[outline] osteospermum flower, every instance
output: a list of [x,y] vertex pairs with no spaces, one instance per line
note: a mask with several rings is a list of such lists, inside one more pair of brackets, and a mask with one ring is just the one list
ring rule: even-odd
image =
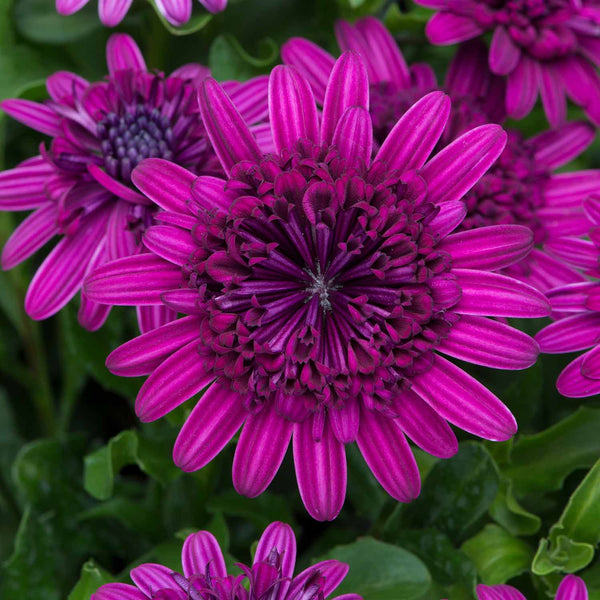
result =
[[[555,600],[588,600],[588,592],[584,581],[580,577],[570,574],[563,578],[556,593]],[[498,585],[488,586],[479,584],[476,589],[478,600],[526,600],[525,596],[514,587],[507,585]]]
[[[15,211],[36,209],[13,233],[2,252],[2,268],[9,269],[26,259],[57,235],[62,238],[37,271],[27,292],[24,308],[33,319],[45,319],[60,310],[80,289],[85,274],[105,261],[141,252],[141,234],[152,222],[158,207],[133,188],[130,173],[144,157],[161,157],[185,166],[196,173],[221,173],[221,169],[207,140],[196,100],[197,83],[209,74],[207,68],[195,64],[185,65],[169,76],[147,70],[142,54],[131,37],[119,33],[111,37],[107,45],[108,79],[92,84],[72,73],[58,71],[47,80],[47,87],[51,100],[42,104],[22,99],[5,100],[0,106],[6,113],[30,127],[53,138],[48,149],[43,143],[39,155],[0,175],[0,210]],[[243,84],[229,83],[235,102],[246,118],[253,122],[266,116],[266,77],[261,77]],[[99,328],[108,315],[109,307],[91,302],[83,295],[79,317],[80,324],[91,330]],[[139,309],[139,319],[142,332],[169,319],[175,315],[163,306]]]
[[[466,217],[459,227],[465,229],[497,224],[519,224],[531,228],[537,246],[562,235],[582,235],[588,228],[580,204],[598,185],[597,173],[593,171],[567,175],[555,175],[554,171],[576,157],[591,144],[595,136],[595,128],[584,122],[570,122],[558,128],[527,139],[516,129],[509,128],[506,148],[488,173],[481,178],[464,198],[467,209]],[[426,64],[415,64],[409,68],[389,31],[376,19],[369,17],[357,21],[355,26],[340,20],[336,26],[336,36],[341,49],[358,51],[367,65],[370,90],[370,113],[373,124],[374,148],[378,149],[397,121],[417,100],[438,87],[433,70]],[[440,144],[446,145],[471,128],[487,123],[502,123],[506,117],[504,106],[504,80],[490,73],[487,67],[488,51],[482,42],[475,40],[461,45],[451,63],[442,89],[451,97],[452,107]],[[323,103],[325,86],[335,60],[329,53],[304,38],[291,38],[282,48],[282,57],[285,63],[296,67],[309,80],[318,102]],[[510,274],[545,291],[560,285],[582,281],[579,273],[541,248],[536,248],[517,265],[510,266]]]
[[[536,337],[544,353],[565,353],[586,350],[563,370],[557,381],[557,387],[560,393],[568,397],[586,397],[600,393],[600,319],[600,269],[599,265],[600,247],[600,197],[591,197],[584,202],[585,212],[589,219],[589,239],[571,236],[558,239],[552,244],[552,251],[563,260],[579,268],[593,280],[559,287],[549,292],[548,296],[552,306],[562,317],[540,331]],[[600,177],[596,183],[600,187]]]
[[600,123],[600,79],[596,68],[600,60],[600,10],[595,0],[415,0],[418,4],[440,10],[428,23],[426,30],[429,40],[435,44],[453,44],[475,38],[487,32],[493,32],[489,58],[489,67],[493,73],[507,77],[506,108],[510,117],[521,118],[527,116],[540,95],[549,123],[554,126],[563,123],[566,117],[566,100],[567,96],[584,109],[589,117],[596,122]]
[[150,375],[137,396],[136,411],[144,422],[157,419],[209,385],[185,422],[174,447],[174,461],[185,470],[200,469],[218,454],[243,424],[232,468],[236,491],[255,497],[273,480],[292,437],[294,460],[301,497],[315,519],[333,519],[340,511],[346,491],[345,444],[356,441],[367,463],[384,488],[400,502],[419,495],[419,472],[404,434],[435,456],[448,457],[457,451],[457,442],[447,420],[476,435],[496,440],[509,438],[517,428],[513,417],[500,400],[441,353],[479,364],[508,369],[528,367],[536,360],[537,346],[528,336],[487,316],[540,316],[548,313],[548,302],[536,289],[494,272],[523,257],[532,248],[532,233],[522,226],[504,225],[452,234],[466,214],[462,196],[494,162],[505,145],[505,134],[497,124],[473,129],[430,159],[450,112],[450,100],[440,92],[431,93],[406,112],[372,158],[372,127],[368,109],[368,78],[359,55],[349,51],[335,63],[326,91],[321,121],[308,82],[292,67],[276,66],[269,80],[269,113],[276,153],[263,155],[223,89],[213,79],[204,80],[199,97],[204,122],[227,177],[198,177],[164,160],[146,160],[133,172],[136,185],[166,210],[164,225],[149,228],[144,241],[154,254],[127,258],[102,267],[86,281],[86,290],[96,301],[117,304],[153,305],[162,302],[187,317],[124,344],[107,358],[110,370],[123,376]]
[[[191,16],[192,8],[192,0],[154,0],[157,8],[167,21],[176,26],[182,25],[188,22]],[[133,0],[98,0],[98,13],[101,21],[105,26],[113,27],[119,24],[128,12]],[[89,0],[56,0],[56,10],[63,15],[70,15],[78,11],[88,4]],[[226,8],[227,0],[198,0],[208,11],[214,13],[221,12]]]
[[[188,536],[184,543],[182,551],[182,574],[159,564],[141,564],[129,573],[135,585],[112,583],[102,585],[90,600],[146,600],[150,599],[171,600],[324,600],[329,597],[344,579],[348,571],[348,565],[335,560],[323,561],[309,567],[295,576],[296,544],[294,533],[289,525],[276,522],[268,526],[258,542],[252,566],[236,564],[241,573],[236,575],[228,574],[222,552],[215,537],[206,530]],[[363,600],[358,594],[348,593],[331,600]]]

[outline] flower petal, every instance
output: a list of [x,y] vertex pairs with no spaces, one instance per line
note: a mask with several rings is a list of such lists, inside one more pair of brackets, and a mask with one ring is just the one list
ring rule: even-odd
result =
[[532,110],[537,98],[540,74],[537,62],[523,54],[515,69],[511,72],[507,79],[506,98],[506,108],[508,115],[516,119],[521,119],[527,116]]
[[148,597],[135,587],[129,584],[117,583],[110,583],[102,585],[91,597],[91,600],[148,600]]
[[600,313],[587,311],[579,314],[572,315],[556,321],[542,329],[535,337],[543,353],[559,354],[587,349],[600,342]]
[[147,68],[141,51],[133,38],[126,34],[114,34],[108,39],[106,50],[106,57],[108,69],[111,76],[121,70],[129,70],[146,72]]
[[267,527],[259,540],[254,557],[253,564],[269,561],[273,550],[277,551],[281,558],[281,580],[275,593],[271,592],[269,598],[273,600],[284,600],[292,580],[295,566],[297,549],[295,536],[291,527],[287,524],[279,522],[274,522]]
[[526,600],[523,594],[522,594],[512,586],[504,585],[487,586],[479,583],[476,587],[476,589],[478,600]]
[[508,75],[515,69],[520,59],[521,51],[514,42],[511,36],[503,25],[495,28],[492,40],[489,57],[489,66],[492,72],[498,75]]
[[441,12],[434,15],[429,21],[426,26],[426,34],[431,43],[435,45],[449,45],[468,40],[481,35],[484,31],[476,22],[475,20],[468,17],[456,15],[448,12]]
[[582,372],[582,365],[586,358],[588,353],[594,351],[593,350],[579,356],[574,360],[562,371],[557,380],[556,386],[559,393],[569,398],[579,398],[588,397],[600,393],[600,379],[593,379],[585,377]]
[[209,531],[200,531],[187,537],[183,545],[182,552],[182,559],[183,573],[187,579],[195,575],[200,575],[204,576],[208,570],[211,577],[223,578],[227,576],[227,571],[222,551],[216,538]]
[[362,172],[366,171],[371,159],[373,136],[373,130],[370,116],[368,111],[361,107],[349,107],[339,121],[333,137],[333,143],[337,148],[341,157],[346,159],[348,168],[355,168]]
[[60,136],[62,134],[61,121],[61,117],[53,110],[46,105],[28,100],[20,99],[10,99],[0,102],[0,108],[10,116],[16,120],[33,129],[52,137]]
[[163,589],[174,589],[178,587],[171,574],[173,570],[163,565],[151,563],[147,563],[137,566],[129,572],[131,578],[139,589],[151,599],[156,591]]
[[128,11],[131,5],[133,0],[99,0],[98,11],[100,20],[105,26],[114,27],[120,23]]
[[586,585],[583,579],[572,574],[568,574],[563,579],[560,584],[556,594],[556,600],[588,600],[588,593]]
[[149,227],[143,237],[145,246],[154,254],[178,266],[182,266],[188,262],[192,254],[198,249],[198,245],[194,241],[190,232],[174,227],[166,225],[157,225]]
[[51,201],[46,192],[46,185],[54,170],[50,163],[44,160],[31,165],[23,165],[0,173],[0,210],[9,211],[17,211],[35,209]]

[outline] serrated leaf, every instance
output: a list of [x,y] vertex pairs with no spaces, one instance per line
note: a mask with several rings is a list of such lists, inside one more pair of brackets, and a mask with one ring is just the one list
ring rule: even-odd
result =
[[351,544],[336,547],[317,560],[335,559],[348,564],[350,568],[348,574],[342,583],[336,590],[336,595],[347,593],[356,593],[369,600],[410,600],[421,597],[426,594],[431,584],[431,577],[425,565],[414,555],[400,547],[382,542],[369,537],[364,537]]
[[92,594],[102,585],[114,581],[108,572],[98,566],[93,560],[89,560],[82,566],[80,578],[79,580],[69,595],[67,600],[89,600]]
[[143,471],[161,483],[165,485],[177,477],[180,473],[179,469],[173,464],[169,449],[157,441],[149,442],[140,437],[136,431],[129,430],[122,432],[110,440],[108,444],[85,457],[84,486],[87,492],[99,500],[105,500],[111,497],[114,487],[115,476],[126,465],[135,464]]
[[585,567],[592,561],[594,554],[594,548],[589,544],[574,542],[564,535],[557,535],[554,543],[551,547],[549,539],[543,538],[540,542],[532,563],[532,572],[537,575],[541,576],[545,576],[555,572],[575,572]]
[[600,410],[583,407],[562,421],[540,433],[522,437],[513,445],[509,465],[502,468],[503,474],[512,480],[515,493],[519,495],[559,490],[567,476],[576,469],[590,467],[600,454]]
[[489,585],[501,584],[529,569],[534,552],[528,544],[512,535],[497,525],[488,524],[476,535],[462,545],[461,550],[471,558],[484,584]]

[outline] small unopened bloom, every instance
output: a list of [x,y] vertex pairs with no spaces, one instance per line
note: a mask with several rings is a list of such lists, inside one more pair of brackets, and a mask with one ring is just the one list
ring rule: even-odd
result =
[[[187,536],[182,549],[182,574],[159,564],[141,564],[129,573],[134,584],[111,583],[101,586],[90,600],[324,600],[331,595],[344,579],[348,571],[348,565],[335,560],[322,561],[294,575],[296,559],[296,541],[291,526],[277,522],[268,526],[259,540],[252,565],[236,564],[240,572],[235,575],[227,573],[223,554],[215,537],[206,530]],[[338,596],[331,600],[363,600],[358,594],[351,593]]]
[[440,91],[427,95],[408,110],[373,155],[373,128],[368,110],[369,88],[365,66],[358,54],[348,51],[335,63],[326,88],[321,120],[309,83],[292,67],[276,66],[269,79],[269,113],[276,153],[263,154],[223,89],[211,78],[202,83],[199,99],[204,122],[226,177],[198,177],[161,159],[143,161],[132,175],[138,188],[167,211],[145,235],[145,245],[154,253],[115,261],[100,268],[86,282],[87,293],[98,302],[135,305],[163,304],[187,316],[125,344],[108,356],[108,367],[119,375],[149,375],[138,396],[135,410],[143,421],[154,421],[209,385],[180,432],[174,450],[175,462],[186,471],[204,467],[243,426],[233,464],[233,482],[239,492],[253,497],[263,492],[276,474],[291,440],[301,498],[313,518],[333,519],[342,507],[346,490],[345,444],[356,441],[371,470],[393,498],[407,502],[419,495],[419,472],[405,436],[435,456],[448,457],[457,452],[457,440],[447,422],[487,439],[506,440],[517,430],[514,418],[497,397],[442,355],[502,369],[522,369],[534,363],[539,349],[530,337],[491,317],[548,315],[548,302],[537,289],[495,272],[524,257],[534,244],[530,229],[516,225],[499,225],[455,233],[467,211],[461,199],[501,154],[507,137],[497,124],[471,129],[431,158],[450,114],[450,99]]

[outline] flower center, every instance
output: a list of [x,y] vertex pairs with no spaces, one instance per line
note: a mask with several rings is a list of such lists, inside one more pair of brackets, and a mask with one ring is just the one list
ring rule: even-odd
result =
[[324,148],[300,143],[295,153],[269,157],[259,164],[241,163],[233,167],[226,191],[232,203],[228,213],[200,212],[194,234],[199,248],[183,271],[188,286],[197,289],[206,317],[201,329],[201,358],[252,404],[274,399],[283,403],[287,397],[300,397],[309,408],[336,404],[363,394],[365,402],[388,402],[407,386],[407,377],[427,369],[433,359],[433,350],[457,319],[451,309],[460,298],[460,289],[450,271],[450,255],[436,249],[437,239],[429,225],[439,211],[426,200],[426,183],[415,174],[403,181],[397,172],[387,172],[381,163],[375,163],[367,173],[347,167],[334,148]]
[[97,130],[106,171],[113,177],[129,184],[131,172],[138,164],[142,160],[146,158],[162,158],[170,160],[174,157],[172,146],[173,134],[169,119],[161,114],[158,108],[152,108],[143,104],[136,104],[121,115],[110,113],[98,123]]

